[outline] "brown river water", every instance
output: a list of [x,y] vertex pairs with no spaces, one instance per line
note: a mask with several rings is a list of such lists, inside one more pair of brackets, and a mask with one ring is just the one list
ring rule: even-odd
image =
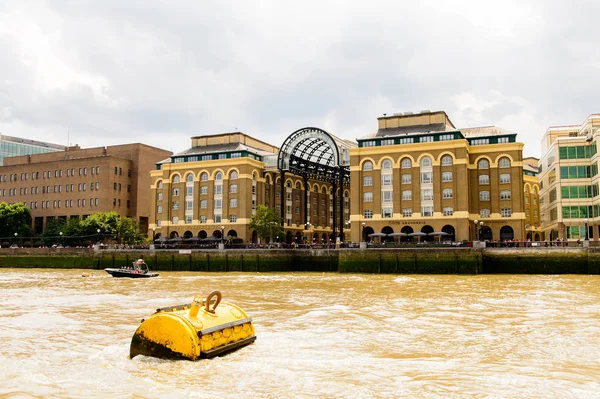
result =
[[[600,398],[600,276],[478,275],[367,275],[304,273],[269,274],[247,273],[162,273],[157,279],[115,279],[101,270],[84,279],[81,270],[0,269],[0,398],[446,398]],[[200,361],[171,361],[139,356],[132,360],[128,358],[130,339],[141,321],[159,307],[189,303],[195,294],[205,295],[216,288],[223,293],[224,300],[239,305],[253,318],[258,341],[226,356]]]

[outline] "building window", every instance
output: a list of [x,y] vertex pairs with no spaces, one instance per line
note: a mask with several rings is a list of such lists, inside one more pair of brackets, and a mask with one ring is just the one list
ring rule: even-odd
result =
[[205,216],[200,216],[200,223],[206,223],[207,221],[207,217]]
[[392,176],[391,174],[381,175],[382,181],[382,186],[392,186]]
[[208,181],[208,173],[204,172],[201,175],[201,181]]
[[186,224],[191,224],[192,222],[192,216],[190,215],[186,215]]
[[411,174],[403,174],[402,177],[402,184],[411,184],[412,176]]
[[432,142],[434,141],[434,137],[432,136],[423,136],[421,137],[420,138],[420,142],[424,143],[425,142]]
[[412,167],[412,163],[410,159],[408,158],[403,158],[401,162],[401,168],[404,169],[410,168]]
[[421,183],[424,184],[432,183],[432,172],[421,172]]
[[489,175],[479,175],[479,184],[482,185],[489,185]]
[[453,208],[451,207],[444,207],[443,210],[443,216],[452,216],[453,214]]
[[479,213],[481,218],[489,218],[490,216],[490,209],[483,208],[485,209],[480,209],[480,211]]
[[237,215],[233,214],[232,213],[229,217],[229,221],[232,223],[233,223],[237,221]]
[[237,171],[232,171],[230,174],[229,180],[236,180],[238,179],[238,175]]
[[229,192],[232,193],[237,193],[237,184],[232,184],[231,183]]
[[372,192],[364,192],[363,197],[363,201],[366,202],[372,202],[373,200],[373,196]]
[[364,218],[367,219],[372,219],[373,215],[373,214],[372,210],[364,210]]
[[387,159],[383,161],[382,165],[382,169],[383,169],[387,170],[392,169],[392,162],[389,160]]
[[194,177],[192,173],[190,173],[186,175],[186,182],[189,183],[193,183],[193,181]]
[[382,218],[390,218],[393,216],[392,209],[393,208],[385,207],[383,208],[382,209]]
[[373,170],[373,166],[372,162],[368,161],[367,161],[363,163],[363,171],[371,171]]
[[489,169],[489,161],[486,159],[481,159],[478,163],[478,169],[482,170]]
[[235,198],[231,198],[230,201],[229,207],[232,208],[236,208],[237,206],[237,199]]
[[387,203],[392,202],[393,200],[393,191],[383,191],[382,194],[382,202]]
[[220,199],[215,199],[214,204],[214,209],[222,209],[222,200]]
[[500,182],[501,184],[505,184],[510,183],[510,174],[500,174]]
[[372,176],[364,176],[363,179],[363,186],[372,186]]
[[433,189],[423,189],[422,191],[421,189],[422,200],[433,200]]
[[497,141],[499,143],[497,144],[508,143],[509,141],[509,137],[499,137]]
[[511,194],[510,190],[501,190],[500,193],[500,199],[503,200],[510,200],[511,198]]
[[172,181],[173,179],[173,183],[175,183],[173,184],[180,183],[180,176],[178,175],[174,175]]
[[449,166],[453,165],[453,160],[451,156],[450,155],[446,155],[442,157],[441,161],[441,165],[444,166]]
[[442,182],[452,182],[453,176],[452,177],[452,172],[442,172]]
[[431,206],[425,206],[423,207],[422,208],[422,212],[421,212],[423,217],[429,217],[433,216],[433,207]]
[[504,217],[510,217],[512,214],[511,208],[502,208],[501,211],[501,216]]
[[173,196],[179,196],[179,188],[174,188],[173,191]]
[[174,201],[172,204],[172,209],[174,210],[178,210],[179,208],[179,203],[178,201]]
[[214,217],[215,224],[216,223],[221,223],[222,217],[223,216],[219,214],[215,214]]
[[186,204],[186,210],[193,210],[193,201],[187,201],[185,202]]
[[381,142],[381,146],[395,145],[394,144],[394,139],[382,139]]
[[449,199],[453,198],[453,190],[450,188],[445,188],[447,189],[443,189],[442,196],[443,199]]
[[157,189],[162,189],[163,187],[163,182],[161,181],[159,181],[157,185]]
[[410,190],[403,190],[402,193],[402,200],[412,200],[412,191]]
[[499,168],[509,168],[510,166],[510,162],[509,158],[505,157],[504,157],[499,160]]
[[162,205],[158,205],[157,208],[157,213],[161,214],[162,213],[162,209],[163,209]]
[[412,208],[404,208],[403,207],[402,212],[403,217],[412,217]]
[[193,187],[189,186],[191,187],[186,187],[186,196],[193,196]]
[[489,139],[485,138],[486,139],[473,139],[470,141],[470,145],[474,146],[481,145],[485,145],[489,144]]
[[215,194],[218,195],[222,194],[222,185],[218,184],[220,185],[215,185]]
[[364,141],[362,146],[365,147],[374,147],[376,145],[376,141],[372,140],[370,141]]
[[420,163],[421,167],[431,167],[432,165],[432,161],[430,157],[426,156],[422,158]]
[[172,224],[174,225],[178,224],[179,220],[180,219],[176,216],[175,215],[172,219]]
[[208,186],[201,186],[201,190],[200,194],[203,195],[207,195],[208,193]]
[[414,142],[414,139],[411,137],[404,137],[399,139],[399,144],[410,144]]
[[480,201],[489,201],[490,199],[490,192],[488,191],[480,191],[479,195],[480,199]]
[[439,135],[439,141],[443,141],[454,140],[454,134],[441,134],[443,135]]
[[201,200],[200,203],[200,208],[203,209],[207,209],[207,200]]

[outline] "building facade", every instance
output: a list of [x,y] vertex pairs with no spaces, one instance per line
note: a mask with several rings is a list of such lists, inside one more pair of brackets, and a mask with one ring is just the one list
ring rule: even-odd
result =
[[525,238],[532,241],[542,241],[544,237],[541,226],[539,177],[538,179],[539,170],[538,165],[540,160],[534,157],[524,158],[523,165],[523,173],[524,187],[523,194],[525,214]]
[[50,221],[75,217],[84,218],[91,214],[98,212],[116,211],[120,215],[137,219],[143,232],[147,229],[150,212],[150,179],[149,172],[154,169],[156,163],[170,156],[171,152],[141,144],[128,144],[105,147],[82,149],[77,146],[69,147],[64,151],[4,158],[4,166],[0,167],[0,200],[9,203],[23,202],[31,211],[34,231],[39,234],[43,231]]
[[[339,187],[334,195],[333,186],[330,182],[311,179],[288,173],[281,173],[277,166],[279,148],[239,132],[192,137],[192,147],[157,164],[157,168],[151,174],[152,185],[151,190],[152,211],[149,228],[156,239],[181,237],[186,239],[194,237],[202,238],[226,236],[248,242],[258,243],[259,239],[249,226],[250,220],[258,205],[265,205],[275,210],[278,215],[283,214],[284,237],[271,237],[273,241],[302,244],[309,242],[323,243],[333,239],[334,223],[334,196],[340,196]],[[345,220],[349,219],[349,188],[341,190],[343,196]]]
[[551,240],[562,239],[571,241],[582,240],[586,238],[596,241],[600,235],[600,201],[598,185],[600,178],[598,174],[598,159],[597,148],[600,135],[600,114],[592,114],[579,125],[555,126],[548,128],[542,139],[542,155],[539,166],[541,223],[545,238]]
[[477,128],[456,129],[444,111],[436,112],[424,111],[420,113],[395,114],[378,118],[378,132],[358,140],[358,148],[350,149],[351,177],[351,207],[352,241],[367,239],[373,234],[384,233],[396,240],[431,240],[435,239],[457,241],[478,239],[491,241],[524,240],[525,222],[522,143],[516,141],[516,134],[493,126]]
[[0,166],[2,166],[4,158],[8,157],[28,155],[41,154],[51,152],[58,152],[63,151],[67,148],[61,145],[14,137],[0,134]]

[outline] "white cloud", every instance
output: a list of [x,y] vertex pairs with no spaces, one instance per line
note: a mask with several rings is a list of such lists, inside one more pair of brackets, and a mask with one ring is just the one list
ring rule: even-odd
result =
[[189,136],[240,130],[278,145],[292,131],[307,125],[321,127],[350,140],[376,131],[376,118],[384,113],[445,109],[456,126],[495,125],[517,132],[527,155],[539,155],[539,141],[548,125],[578,123],[597,108],[598,66],[600,55],[594,17],[600,6],[593,1],[575,0],[571,2],[531,0],[494,3],[471,0],[443,1],[314,1],[296,2],[263,0],[255,2],[124,1],[83,2],[76,0],[0,2],[0,53],[5,56],[0,66],[0,127],[1,133],[66,143],[66,131],[71,130],[70,140],[85,147],[138,141],[179,152],[189,146]]

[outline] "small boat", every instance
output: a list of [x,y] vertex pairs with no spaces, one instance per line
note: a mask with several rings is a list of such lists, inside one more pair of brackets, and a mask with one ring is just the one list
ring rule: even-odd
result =
[[141,278],[156,277],[160,274],[151,272],[146,264],[143,259],[139,259],[133,262],[132,261],[132,266],[123,266],[119,269],[109,268],[103,269],[114,277]]

